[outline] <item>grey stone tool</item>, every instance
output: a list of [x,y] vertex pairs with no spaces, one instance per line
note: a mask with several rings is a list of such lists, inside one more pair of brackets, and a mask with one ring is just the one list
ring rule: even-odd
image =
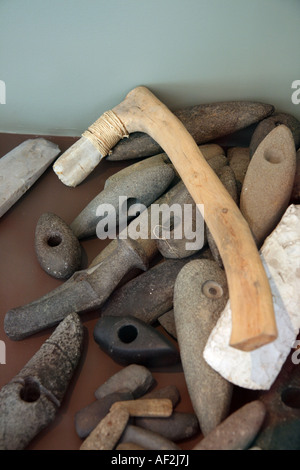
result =
[[174,312],[177,335],[182,365],[186,382],[193,407],[198,419],[202,433],[206,435],[220,423],[228,414],[231,401],[232,389],[232,384],[225,380],[208,365],[203,357],[203,351],[209,336],[228,300],[228,291],[225,273],[213,260],[194,260],[184,266],[177,277],[174,290]]
[[130,391],[125,391],[123,392],[115,392],[108,395],[100,399],[96,400],[80,410],[75,414],[75,428],[77,433],[79,437],[83,439],[87,437],[91,432],[98,424],[107,414],[110,410],[111,406],[116,402],[124,400],[130,400],[134,398]]
[[37,180],[41,176],[54,160],[60,152],[59,147],[55,144],[42,138],[27,140],[12,150],[0,159],[0,217],[14,205],[23,195]]
[[55,278],[62,279],[68,279],[76,271],[80,269],[82,253],[81,246],[77,238],[65,221],[55,214],[51,213],[43,213],[40,217],[37,223],[35,233],[35,251],[39,262],[44,271]]
[[16,376],[0,390],[0,450],[23,450],[36,435],[53,421],[61,404],[70,381],[81,356],[83,341],[83,327],[77,314],[71,313],[60,324],[32,358]]
[[155,384],[155,380],[150,370],[142,365],[136,364],[131,364],[123,368],[118,372],[109,378],[106,382],[99,386],[95,392],[95,396],[98,400],[102,398],[109,394],[123,390],[124,388],[130,390],[134,398],[138,398],[143,395]]
[[198,443],[192,450],[244,450],[249,448],[252,444],[261,427],[266,416],[267,408],[259,399],[246,404],[230,415],[221,423]]
[[294,141],[291,131],[284,125],[279,125],[272,130],[259,145],[249,164],[242,188],[240,200],[240,209],[244,217],[248,223],[259,248],[266,238],[278,224],[289,204],[294,182],[296,167],[296,153]]
[[122,365],[127,365],[133,363],[141,364],[147,367],[164,367],[180,363],[180,358],[178,350],[168,338],[153,327],[134,317],[121,317],[105,316],[98,320],[94,329],[94,338],[101,349],[115,361]]
[[122,443],[128,442],[136,444],[146,449],[153,450],[180,450],[180,447],[176,444],[160,434],[131,424],[128,424],[120,438],[119,442]]
[[134,424],[138,426],[143,428],[157,433],[172,441],[176,442],[193,437],[198,433],[200,433],[199,423],[197,417],[194,413],[189,413],[174,411],[170,417],[166,418],[145,418],[141,417],[135,418]]
[[117,286],[125,274],[135,267],[145,271],[148,267],[148,258],[142,247],[135,240],[127,239],[120,239],[116,250],[108,257],[94,267],[75,272],[72,277],[49,293],[37,300],[24,306],[18,307],[7,312],[4,319],[4,330],[9,338],[15,340],[19,340],[44,329],[55,325],[73,311],[81,313],[99,308],[105,301]]
[[[201,144],[212,141],[223,136],[231,134],[239,130],[249,126],[271,115],[274,111],[274,107],[268,104],[246,101],[232,101],[197,105],[185,108],[174,112],[184,125],[197,143]],[[154,155],[161,151],[160,146],[150,137],[146,134],[136,132],[130,135],[128,139],[124,139],[117,144],[112,150],[111,154],[106,158],[109,160],[123,160]]]
[[143,321],[148,324],[154,323],[160,315],[161,315],[173,307],[173,301],[174,285],[178,274],[184,265],[190,261],[190,257],[183,260],[166,260],[156,265],[147,271],[137,276],[113,292],[101,309],[101,316],[126,316],[130,315]]
[[252,135],[249,147],[250,159],[253,156],[259,145],[269,133],[273,130],[278,126],[283,125],[287,126],[290,130],[292,134],[294,141],[296,149],[298,149],[300,145],[300,121],[293,116],[287,113],[275,112],[270,116],[262,120],[257,126],[255,130]]
[[[82,239],[96,235],[96,228],[101,218],[104,219],[104,214],[97,213],[97,208],[102,205],[103,207],[112,206],[115,212],[112,215],[118,226],[120,214],[123,219],[123,224],[127,222],[130,217],[127,212],[133,204],[140,203],[147,207],[153,202],[168,188],[175,176],[175,172],[166,155],[160,154],[140,162],[134,164],[122,170],[109,179],[104,188],[97,196],[95,196],[73,221],[70,226],[72,230],[78,239]],[[121,208],[119,197],[128,198],[122,202]]]

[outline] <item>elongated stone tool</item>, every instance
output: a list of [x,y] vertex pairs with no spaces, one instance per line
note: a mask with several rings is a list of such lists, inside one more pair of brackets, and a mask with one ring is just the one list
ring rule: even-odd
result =
[[254,444],[264,450],[300,450],[300,377],[299,360],[293,359],[294,351],[288,357],[277,379],[268,392],[261,393],[260,399],[266,407],[267,411],[266,418],[255,440]]
[[172,342],[156,329],[133,317],[120,317],[106,316],[99,319],[94,329],[94,339],[103,351],[119,364],[123,365],[127,365],[131,363],[141,364],[147,367],[163,367],[177,364],[180,360],[179,352]]
[[183,182],[193,198],[196,204],[205,204],[205,220],[214,238],[220,253],[227,276],[233,313],[232,326],[231,345],[242,350],[253,350],[274,340],[277,336],[277,331],[270,287],[248,224],[232,199],[204,158],[195,141],[178,118],[145,87],[141,86],[129,92],[124,101],[103,115],[85,132],[83,137],[62,156],[53,167],[56,173],[65,184],[76,185],[83,181],[99,162],[121,138],[138,131],[147,133],[158,142],[170,159]]
[[268,390],[278,375],[299,333],[300,321],[299,307],[300,303],[299,277],[300,255],[300,206],[290,205],[276,228],[266,240],[260,252],[261,259],[266,270],[270,284],[274,301],[275,314],[279,332],[278,337],[272,344],[266,345],[255,351],[248,352],[238,351],[228,345],[231,327],[231,318],[230,300],[226,305],[206,344],[203,355],[208,364],[221,374],[225,378],[240,387],[257,390]]
[[145,418],[139,417],[135,418],[134,423],[138,426],[160,434],[171,441],[176,442],[193,437],[198,433],[200,433],[200,429],[199,424],[197,417],[194,413],[189,413],[174,411],[169,418]]
[[251,140],[249,146],[249,152],[251,159],[259,145],[269,133],[277,127],[277,126],[284,125],[289,128],[293,136],[294,141],[296,149],[298,149],[300,145],[300,121],[293,116],[287,113],[275,112],[272,115],[262,120],[256,127],[252,135]]
[[255,400],[245,405],[230,415],[221,423],[198,443],[192,450],[244,450],[249,448],[253,442],[261,427],[265,418],[267,410],[264,404],[259,400]]
[[80,447],[80,450],[112,450],[115,446],[119,440],[126,426],[129,419],[129,414],[127,410],[123,408],[117,408],[110,411],[99,423],[96,427],[89,435],[84,441]]
[[260,247],[266,238],[276,226],[289,204],[294,182],[296,167],[296,154],[294,140],[291,132],[285,125],[281,125],[274,128],[265,138],[257,148],[248,167],[243,184],[240,199],[240,208],[251,229],[258,246]]
[[43,213],[40,217],[37,223],[35,231],[35,251],[39,262],[44,271],[50,275],[58,279],[67,279],[80,269],[82,254],[81,246],[77,238],[65,221],[55,214],[51,213]]
[[128,391],[119,392],[115,392],[107,395],[98,400],[96,400],[77,412],[74,419],[75,421],[75,428],[77,433],[80,438],[85,439],[98,424],[109,412],[111,407],[115,402],[123,400],[129,400],[133,399],[133,395]]
[[71,313],[60,324],[32,358],[16,376],[0,390],[0,450],[23,450],[36,435],[53,421],[61,404],[70,381],[81,356],[83,341],[83,327],[77,314]]
[[[174,111],[174,113],[184,125],[188,131],[193,137],[197,144],[202,144],[233,133],[259,121],[267,117],[273,113],[274,109],[272,105],[257,102],[245,101],[233,101],[229,102],[220,102],[197,105]],[[123,160],[150,156],[160,152],[161,148],[158,143],[146,134],[135,132],[128,137],[128,139],[120,141],[112,150],[106,159],[111,160]]]
[[173,307],[173,299],[174,287],[177,276],[183,267],[191,259],[187,258],[184,260],[165,260],[147,271],[137,276],[113,292],[101,309],[101,316],[132,316],[139,319],[148,324],[154,323],[158,317]]
[[167,398],[145,398],[141,399],[122,401],[116,402],[111,406],[111,410],[118,408],[125,408],[129,412],[130,416],[135,417],[148,417],[156,418],[169,417],[172,415],[173,411],[172,401]]
[[55,144],[42,138],[27,140],[12,150],[0,159],[0,217],[12,207],[15,203],[37,180],[53,162],[60,152],[59,147]]
[[162,154],[150,158],[152,164],[146,160],[132,165],[119,173],[124,173],[111,180],[99,194],[91,200],[88,204],[73,221],[70,226],[76,237],[81,239],[97,235],[102,236],[97,231],[97,227],[100,221],[100,228],[104,231],[104,225],[112,223],[115,232],[121,217],[123,225],[127,226],[127,221],[130,220],[130,209],[133,204],[143,204],[146,208],[153,202],[168,188],[175,176],[175,172],[171,164],[165,163],[166,157]]
[[106,396],[106,395],[114,392],[118,392],[124,388],[130,390],[134,398],[138,398],[143,395],[155,384],[155,380],[150,370],[145,367],[145,366],[137,364],[131,364],[123,368],[115,374],[109,378],[106,382],[99,386],[95,392],[95,396],[98,400]]
[[128,424],[120,438],[120,443],[130,442],[138,445],[145,449],[154,450],[180,450],[180,447],[176,444],[160,434],[141,427],[130,424]]
[[73,311],[81,313],[99,308],[105,301],[117,286],[125,274],[135,267],[145,271],[148,267],[148,258],[140,245],[133,240],[129,239],[120,239],[117,248],[110,256],[94,267],[75,272],[72,277],[67,280],[63,284],[39,299],[24,306],[18,307],[7,312],[4,319],[4,330],[9,338],[15,340],[19,340],[24,338],[37,332],[55,325]]
[[220,423],[228,414],[231,401],[232,389],[232,384],[226,380],[207,364],[203,357],[203,351],[209,336],[228,300],[228,291],[225,273],[213,260],[194,260],[187,264],[180,272],[176,280],[174,291],[174,314],[181,361],[187,386],[193,407],[198,419],[202,433],[206,435]]

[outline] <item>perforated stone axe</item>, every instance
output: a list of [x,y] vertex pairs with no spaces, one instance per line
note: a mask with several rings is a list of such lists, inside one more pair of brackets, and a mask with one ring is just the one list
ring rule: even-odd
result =
[[143,132],[149,134],[164,150],[174,165],[196,204],[204,204],[205,220],[220,252],[227,277],[232,313],[232,329],[230,345],[238,349],[249,351],[273,341],[277,336],[277,331],[270,286],[255,243],[248,225],[237,206],[214,172],[207,163],[196,143],[179,119],[145,87],[141,86],[132,90],[120,104],[104,114],[84,132],[83,136],[59,158],[52,167],[63,183],[74,186],[83,181],[99,162],[119,140],[133,132]]

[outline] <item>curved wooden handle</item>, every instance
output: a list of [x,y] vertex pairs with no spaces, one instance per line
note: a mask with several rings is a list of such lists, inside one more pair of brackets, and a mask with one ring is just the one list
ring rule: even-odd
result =
[[113,110],[124,124],[129,133],[138,131],[147,133],[163,148],[174,165],[196,204],[204,204],[205,220],[214,238],[223,261],[228,283],[232,316],[232,331],[230,345],[240,350],[251,351],[276,339],[277,332],[270,286],[255,243],[248,225],[237,206],[214,172],[209,166],[192,137],[178,118],[145,87],[137,87],[129,93],[123,102],[116,106]]

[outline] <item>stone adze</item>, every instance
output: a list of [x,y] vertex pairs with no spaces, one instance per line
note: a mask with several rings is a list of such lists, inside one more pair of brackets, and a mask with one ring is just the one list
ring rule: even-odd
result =
[[[256,102],[246,101],[229,101],[204,104],[187,107],[173,112],[184,125],[197,144],[203,144],[228,135],[245,128],[264,119],[272,114],[274,110],[273,105]],[[151,156],[161,151],[159,144],[146,134],[137,132],[130,135],[128,139],[120,141],[112,150],[111,154],[108,155],[108,160],[125,160],[135,158]]]
[[30,139],[23,142],[0,159],[0,217],[12,207],[21,197],[36,181],[53,162],[60,152],[59,147],[55,144],[42,138]]
[[83,327],[77,314],[72,312],[58,326],[49,338],[16,376],[0,390],[0,450],[23,450],[37,434],[54,420],[81,356],[83,343]]
[[255,243],[249,227],[237,206],[203,156],[195,141],[178,118],[145,87],[141,86],[132,90],[120,104],[104,114],[87,130],[79,141],[57,160],[53,169],[64,183],[76,186],[95,168],[101,157],[107,155],[112,147],[122,138],[133,132],[145,132],[158,142],[170,159],[179,175],[196,203],[205,205],[205,220],[218,248],[227,275],[232,312],[232,331],[230,345],[242,350],[252,350],[273,341],[277,336],[277,332],[270,286]]

